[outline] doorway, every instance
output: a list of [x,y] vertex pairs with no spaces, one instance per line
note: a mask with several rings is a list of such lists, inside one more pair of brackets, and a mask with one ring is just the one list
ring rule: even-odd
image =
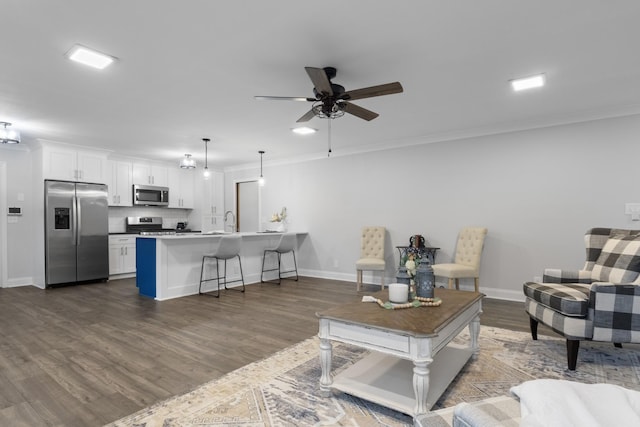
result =
[[257,180],[250,181],[236,182],[235,187],[235,192],[237,223],[237,231],[242,232],[255,232],[260,231],[260,194],[258,182]]

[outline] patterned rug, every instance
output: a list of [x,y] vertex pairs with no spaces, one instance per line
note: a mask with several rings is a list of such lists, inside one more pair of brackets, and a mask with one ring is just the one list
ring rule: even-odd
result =
[[[400,413],[340,392],[335,392],[331,398],[320,398],[318,381],[320,376],[318,339],[313,337],[261,361],[248,365],[203,385],[188,393],[168,399],[115,422],[109,426],[152,427],[239,426],[246,427],[291,426],[412,426],[412,418]],[[482,327],[480,335],[480,356],[475,360],[469,361],[435,405],[434,410],[453,406],[464,401],[471,402],[494,396],[508,395],[510,387],[534,378],[551,378],[593,383],[611,383],[640,391],[640,345],[624,345],[624,349],[616,349],[612,344],[582,342],[578,358],[577,370],[573,372],[566,370],[566,349],[564,339],[539,335],[538,341],[533,341],[528,333],[515,332],[497,328]],[[333,361],[333,373],[338,373],[366,355],[368,351],[334,342]],[[467,343],[468,334],[466,329],[456,340]]]

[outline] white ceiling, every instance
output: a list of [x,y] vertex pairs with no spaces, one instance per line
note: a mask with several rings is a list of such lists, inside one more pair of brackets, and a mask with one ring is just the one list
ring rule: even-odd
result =
[[[396,81],[402,82],[404,93],[353,102],[381,115],[370,123],[350,115],[331,121],[334,154],[557,124],[640,112],[640,57],[638,53],[640,2],[636,0],[482,0],[336,1],[266,0],[6,0],[2,1],[0,88],[0,120],[13,122],[27,144],[40,139],[112,149],[119,154],[177,162],[184,153],[192,153],[198,162],[204,159],[203,137],[210,137],[209,166],[220,167],[259,162],[258,150],[265,150],[265,163],[287,158],[327,155],[327,120],[315,118],[309,123],[320,131],[312,136],[296,136],[289,131],[310,107],[309,103],[254,100],[254,95],[312,96],[312,85],[303,67],[337,67],[335,82],[349,90]],[[63,54],[77,42],[120,58],[114,66],[100,72],[68,61]],[[547,73],[547,87],[526,93],[511,93],[508,80],[541,72]]]

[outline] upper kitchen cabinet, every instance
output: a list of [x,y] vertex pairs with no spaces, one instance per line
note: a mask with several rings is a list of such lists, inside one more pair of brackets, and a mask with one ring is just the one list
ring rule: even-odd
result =
[[132,162],[109,160],[108,163],[110,175],[108,182],[109,206],[132,206]]
[[169,208],[176,208],[193,209],[194,205],[195,191],[194,193],[195,175],[194,170],[188,170],[176,168],[169,168],[168,173],[169,201]]
[[107,182],[108,175],[107,170],[107,156],[108,152],[95,150],[83,150],[71,148],[64,146],[51,145],[47,144],[42,146],[43,162],[43,174],[45,179],[74,181],[103,184]]
[[168,187],[168,172],[167,167],[151,163],[133,163],[133,184],[142,185],[151,185]]

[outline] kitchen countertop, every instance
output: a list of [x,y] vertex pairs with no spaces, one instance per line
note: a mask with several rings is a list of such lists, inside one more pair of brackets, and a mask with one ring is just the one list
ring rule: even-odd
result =
[[[227,232],[215,232],[213,233],[178,233],[171,235],[138,235],[139,238],[149,238],[165,240],[186,239],[198,239],[216,237],[227,235],[238,235],[242,237],[253,237],[275,235],[281,235],[285,233],[281,232],[239,232],[235,233]],[[307,234],[307,232],[293,232],[298,235]]]

